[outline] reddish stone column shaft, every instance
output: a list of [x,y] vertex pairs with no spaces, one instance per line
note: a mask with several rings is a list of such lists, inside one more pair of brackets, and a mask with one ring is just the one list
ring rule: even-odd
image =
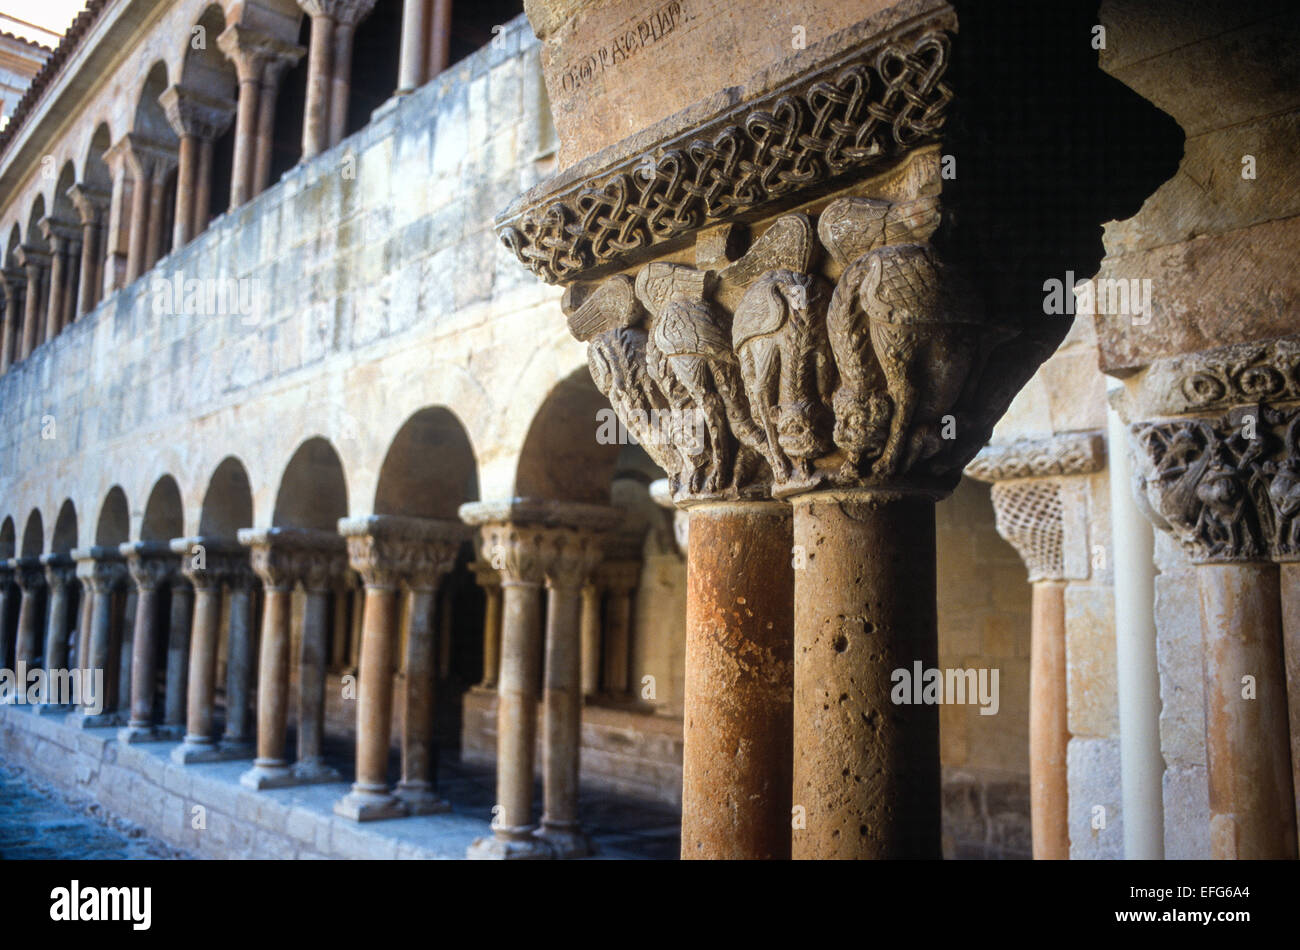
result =
[[39,262],[31,262],[26,265],[27,282],[26,286],[25,309],[19,358],[26,359],[38,344],[38,338],[40,318],[41,287],[44,269]]
[[449,64],[450,39],[452,10],[452,0],[432,0],[432,14],[430,18],[430,33],[427,45],[428,60],[425,81],[431,80],[445,70]]
[[271,62],[265,68],[260,87],[255,152],[250,198],[261,194],[270,184],[271,165],[279,82],[285,66],[284,62]]
[[302,622],[299,664],[297,755],[299,764],[316,764],[322,762],[324,725],[326,652],[328,635],[328,613],[330,589],[307,589]]
[[156,168],[151,182],[149,201],[149,218],[145,264],[146,271],[152,268],[163,255],[164,227],[164,219],[166,207],[166,186],[171,170],[164,168]]
[[89,650],[91,625],[93,613],[94,595],[89,583],[82,581],[81,586],[75,648],[75,669],[84,670],[89,668],[88,658]]
[[212,174],[214,151],[214,142],[209,139],[201,139],[198,145],[198,155],[193,204],[191,214],[190,235],[191,239],[206,230],[211,214]]
[[302,145],[304,161],[322,152],[327,145],[330,121],[330,94],[333,78],[332,67],[335,20],[328,15],[312,15],[309,51],[307,86]]
[[230,587],[226,684],[226,720],[222,743],[223,748],[233,753],[251,750],[254,731],[251,700],[257,673],[256,658],[256,636],[253,621],[252,591],[247,580],[238,577]]
[[583,695],[592,696],[600,691],[601,659],[600,643],[601,635],[601,593],[599,587],[590,583],[583,587],[581,595],[580,644],[581,657],[580,662],[580,672]]
[[397,630],[399,602],[397,588],[366,585],[359,676],[357,723],[356,778],[353,790],[361,793],[382,794],[388,791],[387,769],[392,712],[392,661]]
[[[41,614],[39,600],[41,585],[28,583],[22,586],[22,590],[17,627],[15,664],[24,663],[29,669],[34,666],[41,650]],[[19,689],[25,689],[25,684],[19,684]]]
[[131,699],[129,728],[149,730],[153,724],[153,708],[157,666],[156,661],[158,594],[156,587],[138,585],[132,645],[131,674]]
[[173,246],[178,249],[188,243],[195,235],[193,210],[197,195],[197,169],[199,145],[197,137],[191,134],[182,134],[179,141],[177,173],[177,182],[173,234]]
[[111,589],[94,589],[91,619],[91,627],[87,669],[103,671],[103,681],[98,712],[86,709],[87,715],[108,715],[115,711],[117,703],[118,657],[120,646],[120,631],[114,617],[115,592]]
[[[1280,564],[1281,607],[1284,645],[1284,658],[1289,712],[1291,759],[1293,789],[1300,789],[1300,561]],[[1300,830],[1300,795],[1296,795],[1297,827]]]
[[147,269],[148,237],[150,200],[152,188],[152,176],[150,169],[146,168],[133,182],[132,188],[126,282],[130,283],[139,277]]
[[186,704],[194,596],[193,588],[188,583],[178,582],[172,585],[169,613],[165,700],[163,725],[174,734],[180,733],[186,722]]
[[92,220],[82,224],[82,241],[77,304],[77,314],[81,315],[89,312],[98,301],[99,271],[99,263],[102,256],[100,246],[100,226],[96,221]]
[[212,745],[215,741],[213,722],[218,647],[222,600],[222,589],[219,584],[211,583],[197,588],[194,601],[193,632],[189,660],[185,743],[196,745]]
[[403,0],[403,12],[399,68],[398,94],[409,93],[426,82],[425,68],[428,26],[428,0]]
[[499,584],[492,584],[485,587],[485,605],[483,643],[483,678],[480,685],[485,688],[496,688],[498,681],[500,654],[502,611],[502,591]]
[[782,502],[701,505],[690,509],[687,585],[682,826],[683,859],[778,859],[790,857],[791,816],[793,593],[790,508]]
[[66,669],[68,664],[68,583],[64,581],[48,584],[49,596],[47,610],[47,620],[44,649],[44,666],[46,670],[51,671]]
[[48,299],[45,327],[46,340],[52,340],[57,336],[61,328],[66,278],[65,274],[67,253],[66,239],[56,235],[51,240],[50,292]]
[[246,66],[247,74],[241,74],[239,80],[230,202],[231,211],[247,202],[253,196],[254,172],[260,93],[261,86],[260,67]]
[[1068,740],[1064,581],[1040,580],[1032,584],[1030,700],[1029,730],[1032,848],[1034,859],[1065,860],[1069,858],[1067,753]]
[[286,751],[286,731],[289,693],[290,629],[292,588],[266,587],[258,671],[257,714],[257,757],[254,763],[255,768],[278,770],[287,768]]
[[411,589],[408,596],[408,619],[405,660],[405,689],[401,741],[402,777],[397,790],[400,797],[419,797],[431,795],[431,758],[433,733],[434,679],[434,633],[432,623],[435,607],[436,589]]
[[846,492],[818,492],[794,498],[794,545],[805,566],[795,570],[794,779],[793,808],[803,810],[806,827],[793,830],[794,858],[938,858],[940,854],[940,773],[937,706],[921,703],[895,704],[891,697],[894,670],[937,669],[937,621],[935,595],[934,504],[928,499]]
[[340,21],[335,25],[331,88],[329,99],[329,134],[328,143],[330,147],[339,143],[346,134],[347,116],[350,94],[350,82],[355,24]]
[[543,831],[576,832],[579,828],[577,809],[578,805],[582,695],[580,688],[580,650],[579,637],[581,597],[579,588],[554,585],[549,588],[545,645],[544,687],[543,770],[544,804],[541,823]]
[[1253,561],[1226,564],[1199,564],[1197,570],[1204,653],[1206,751],[1209,786],[1211,854],[1215,859],[1293,859],[1297,857],[1296,814],[1292,780],[1278,565]]
[[532,810],[534,749],[536,742],[537,687],[541,648],[541,584],[503,579],[503,608],[502,651],[498,687],[497,794],[499,810],[495,831],[496,838],[506,840],[526,839],[534,828]]

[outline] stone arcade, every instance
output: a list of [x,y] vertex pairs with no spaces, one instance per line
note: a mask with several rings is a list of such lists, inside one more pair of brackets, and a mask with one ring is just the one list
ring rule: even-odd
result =
[[[682,858],[1117,857],[1296,858],[1300,770],[1300,326],[1294,312],[1300,190],[1290,168],[1300,140],[1300,17],[1286,2],[1202,3],[1191,18],[1172,0],[1104,0],[1098,9],[930,0],[756,2],[569,0],[454,5],[450,0],[90,0],[0,131],[0,667],[102,674],[102,696],[79,706],[0,705],[0,752],[205,856],[567,858],[628,853],[593,828],[592,806],[679,808]],[[492,806],[466,808],[452,762],[495,783]]]

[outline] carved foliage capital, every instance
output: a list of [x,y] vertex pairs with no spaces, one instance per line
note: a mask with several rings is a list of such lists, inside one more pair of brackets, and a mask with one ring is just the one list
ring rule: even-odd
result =
[[1105,440],[1101,432],[1057,433],[1043,439],[1026,439],[986,446],[965,468],[965,474],[980,481],[997,482],[1012,479],[1088,474],[1101,470],[1105,464]]
[[444,575],[454,567],[461,545],[469,530],[458,522],[390,516],[373,516],[369,518],[342,520],[338,528],[346,538],[349,565],[369,588],[396,590],[404,584],[415,590],[435,590]]

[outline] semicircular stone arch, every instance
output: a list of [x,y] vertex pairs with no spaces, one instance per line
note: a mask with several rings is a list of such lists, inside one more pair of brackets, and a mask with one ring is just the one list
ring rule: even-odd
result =
[[272,526],[336,531],[338,520],[348,515],[346,479],[340,457],[330,442],[322,437],[311,437],[298,447],[286,468],[280,482],[272,515]]

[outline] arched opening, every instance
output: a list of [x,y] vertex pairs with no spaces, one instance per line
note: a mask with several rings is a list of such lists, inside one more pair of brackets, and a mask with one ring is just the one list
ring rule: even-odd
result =
[[341,461],[333,446],[324,438],[314,437],[304,442],[294,453],[280,482],[272,518],[272,525],[319,530],[334,533],[337,529],[337,521],[348,514],[346,482]]
[[[186,42],[186,52],[181,66],[179,84],[185,94],[192,94],[217,106],[228,108],[231,118],[216,139],[200,139],[196,149],[195,192],[191,206],[193,217],[192,233],[196,236],[206,229],[211,219],[223,212],[229,205],[235,134],[233,118],[237,94],[237,74],[233,64],[221,51],[216,41],[226,28],[226,19],[220,4],[210,4],[192,27]],[[196,44],[192,38],[203,36],[203,44]]]
[[610,499],[610,486],[620,452],[618,442],[598,435],[602,421],[610,411],[609,402],[593,383],[588,370],[584,367],[576,370],[554,387],[538,410],[530,426],[516,471],[515,495],[528,499],[548,499],[608,505]]
[[52,553],[68,554],[78,545],[78,530],[76,510],[73,503],[70,499],[66,499],[59,510],[51,542],[51,549]]
[[[157,61],[148,71],[136,108],[131,131],[137,137],[139,146],[150,151],[152,173],[144,185],[149,190],[145,202],[145,220],[137,222],[132,211],[132,229],[145,228],[145,249],[141,272],[148,270],[171,250],[176,191],[176,158],[179,140],[166,117],[160,98],[169,85],[165,62]],[[134,190],[142,185],[131,177],[132,201],[127,207],[137,209],[141,207],[134,197]]]
[[126,496],[120,486],[112,486],[101,507],[96,527],[95,546],[115,548],[129,539],[129,513]]
[[43,520],[39,509],[33,509],[26,522],[22,537],[20,557],[25,558],[37,557],[42,554],[44,549]]
[[[76,313],[81,237],[79,217],[69,192],[77,182],[74,164],[69,160],[64,164],[55,186],[48,224],[51,255],[51,295],[57,295],[59,307],[54,319],[52,330],[55,335],[72,322]],[[53,284],[56,276],[60,282],[57,288]]]
[[250,484],[245,468],[233,455],[222,460],[210,479],[201,507],[199,535],[203,537],[214,537],[233,540],[240,528],[250,527],[253,523],[253,502]]
[[[420,409],[403,424],[392,441],[381,466],[374,506],[375,514],[450,520],[457,520],[459,505],[479,498],[476,460],[468,435],[457,417],[444,407]],[[474,544],[467,541],[462,547],[454,568],[441,580],[435,611],[435,711],[434,734],[439,753],[450,754],[457,746],[461,730],[462,695],[474,684],[483,681],[483,637],[484,597],[473,572]],[[398,659],[406,654],[399,643]],[[395,667],[405,673],[402,662]]]
[[166,542],[183,535],[183,516],[180,492],[174,479],[168,475],[164,475],[155,484],[148,498],[141,527],[141,541]]

